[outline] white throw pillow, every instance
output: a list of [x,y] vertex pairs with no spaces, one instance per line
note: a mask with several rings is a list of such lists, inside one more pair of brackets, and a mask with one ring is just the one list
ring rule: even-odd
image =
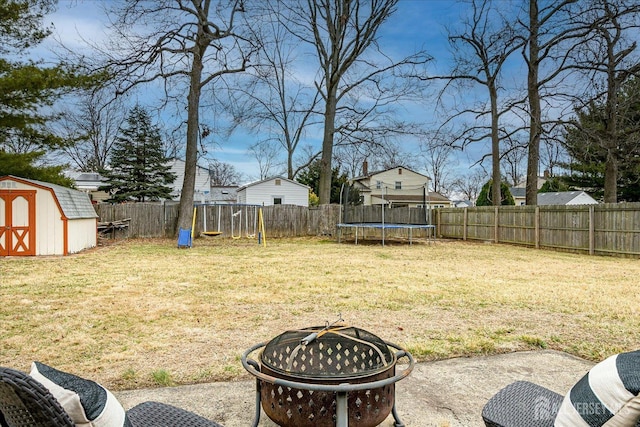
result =
[[131,427],[124,409],[112,393],[100,385],[92,381],[84,379],[75,375],[60,371],[38,362],[33,362],[30,375],[48,389],[65,410],[77,427]]
[[608,358],[594,366],[582,379],[575,384],[565,397],[556,418],[554,427],[635,427],[640,417],[640,351],[616,354]]

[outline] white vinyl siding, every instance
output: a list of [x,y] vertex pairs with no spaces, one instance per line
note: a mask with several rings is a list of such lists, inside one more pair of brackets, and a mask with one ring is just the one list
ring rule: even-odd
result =
[[[97,216],[89,217],[91,212],[96,215],[87,195],[75,190],[66,190],[78,195],[76,202],[85,201],[87,205],[75,207],[84,209],[87,213],[67,220],[66,236],[62,208],[55,192],[48,189],[22,182],[16,181],[12,188],[19,190],[36,190],[35,201],[36,216],[35,221],[35,255],[64,255],[64,242],[66,237],[68,253],[74,253],[97,246]],[[40,185],[47,185],[45,182]]]
[[283,178],[274,178],[250,184],[240,188],[238,191],[238,203],[243,204],[262,205],[267,206],[275,204],[279,199],[281,204],[288,204],[308,207],[309,192],[309,188],[305,185]]

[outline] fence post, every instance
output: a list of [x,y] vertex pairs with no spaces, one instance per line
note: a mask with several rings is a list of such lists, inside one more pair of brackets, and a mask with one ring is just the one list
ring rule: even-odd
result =
[[540,244],[540,210],[539,206],[536,205],[535,210],[534,221],[534,225],[535,228],[534,233],[534,240],[535,248],[539,250]]
[[495,243],[499,243],[499,207],[495,205],[494,212],[494,216],[495,214],[494,221],[494,241]]
[[595,235],[594,212],[594,205],[589,205],[589,253],[590,255],[594,255],[595,251]]
[[466,241],[467,239],[467,235],[468,215],[468,208],[466,207],[464,208],[463,219],[463,240]]

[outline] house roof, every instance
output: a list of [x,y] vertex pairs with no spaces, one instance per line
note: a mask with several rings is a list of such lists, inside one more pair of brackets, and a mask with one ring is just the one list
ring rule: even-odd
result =
[[237,191],[241,191],[244,190],[249,187],[255,186],[260,184],[278,179],[292,183],[305,188],[309,189],[310,187],[297,181],[286,178],[280,176],[276,176],[274,177],[269,178],[262,180],[253,182],[239,187]]
[[400,165],[383,170],[382,170],[370,172],[366,175],[362,175],[357,177],[354,177],[352,180],[353,182],[362,180],[367,179],[375,175],[399,168],[424,177],[428,180],[432,180],[428,176],[421,174],[401,165]]
[[539,193],[537,196],[537,205],[565,205],[569,204],[577,198],[579,197],[584,200],[579,204],[597,204],[597,201],[583,191],[569,191],[565,192],[557,192]]
[[87,194],[83,192],[54,184],[40,181],[10,176],[0,177],[0,181],[10,179],[20,182],[30,184],[41,188],[50,189],[54,192],[63,213],[67,219],[97,218],[98,216]]
[[511,187],[510,190],[511,195],[515,198],[525,198],[526,196],[526,188],[522,187]]
[[[425,200],[422,195],[411,195],[396,194],[392,195],[385,195],[384,198],[385,201],[396,202],[407,202],[420,203]],[[449,199],[443,196],[438,193],[433,192],[429,192],[426,198],[426,203],[430,203],[445,202],[450,203]],[[375,195],[373,197],[380,197]]]

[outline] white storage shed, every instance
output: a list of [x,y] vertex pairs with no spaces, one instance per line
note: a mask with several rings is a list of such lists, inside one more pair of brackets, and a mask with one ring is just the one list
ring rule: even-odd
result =
[[309,187],[298,182],[281,177],[275,177],[248,184],[239,188],[237,192],[237,197],[238,203],[243,204],[259,205],[268,206],[280,204],[288,204],[308,207],[309,199]]
[[0,256],[69,255],[97,245],[97,224],[98,218],[87,193],[57,185],[13,176],[1,176],[0,181]]

